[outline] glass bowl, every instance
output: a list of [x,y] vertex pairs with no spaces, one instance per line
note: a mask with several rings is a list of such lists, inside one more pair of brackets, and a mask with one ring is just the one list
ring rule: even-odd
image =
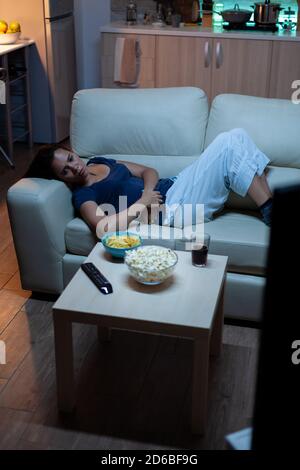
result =
[[128,268],[131,275],[139,282],[145,285],[159,285],[171,276],[178,261],[178,256],[174,251],[165,247],[152,245],[148,245],[146,246],[142,246],[133,251],[127,251],[125,254],[124,261]]

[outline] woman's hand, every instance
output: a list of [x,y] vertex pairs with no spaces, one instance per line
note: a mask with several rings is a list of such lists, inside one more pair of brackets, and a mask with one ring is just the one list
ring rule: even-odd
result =
[[163,198],[160,192],[159,191],[149,190],[145,189],[141,197],[138,202],[145,205],[147,207],[151,206],[152,204],[155,205],[159,205],[163,202]]

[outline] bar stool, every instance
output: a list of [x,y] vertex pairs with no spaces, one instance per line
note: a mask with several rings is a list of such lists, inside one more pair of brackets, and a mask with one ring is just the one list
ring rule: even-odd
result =
[[[0,144],[0,156],[1,154],[13,169],[15,166],[13,162],[7,154],[2,146]],[[0,81],[4,82],[6,85],[7,81],[8,74],[6,69],[0,67]]]

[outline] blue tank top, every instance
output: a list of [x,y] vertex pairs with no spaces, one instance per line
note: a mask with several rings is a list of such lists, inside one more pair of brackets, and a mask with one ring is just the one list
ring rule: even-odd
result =
[[[119,196],[127,196],[127,207],[131,206],[141,197],[144,186],[144,182],[142,178],[133,176],[127,167],[113,159],[98,156],[90,159],[87,165],[94,164],[104,164],[110,167],[110,172],[107,177],[98,182],[86,187],[78,186],[73,189],[73,205],[78,211],[83,203],[89,201],[93,201],[98,204],[109,204],[113,205],[117,212],[124,209],[124,207],[119,208]],[[165,197],[168,190],[174,182],[171,178],[163,178],[158,180],[157,184],[154,189],[160,192],[163,197],[163,204],[165,201]]]

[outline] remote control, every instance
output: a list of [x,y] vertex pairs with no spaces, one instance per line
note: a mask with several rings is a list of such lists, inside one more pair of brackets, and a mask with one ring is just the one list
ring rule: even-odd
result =
[[93,263],[83,263],[81,266],[82,269],[102,293],[106,295],[113,292],[112,286],[108,280],[105,277],[98,269]]

